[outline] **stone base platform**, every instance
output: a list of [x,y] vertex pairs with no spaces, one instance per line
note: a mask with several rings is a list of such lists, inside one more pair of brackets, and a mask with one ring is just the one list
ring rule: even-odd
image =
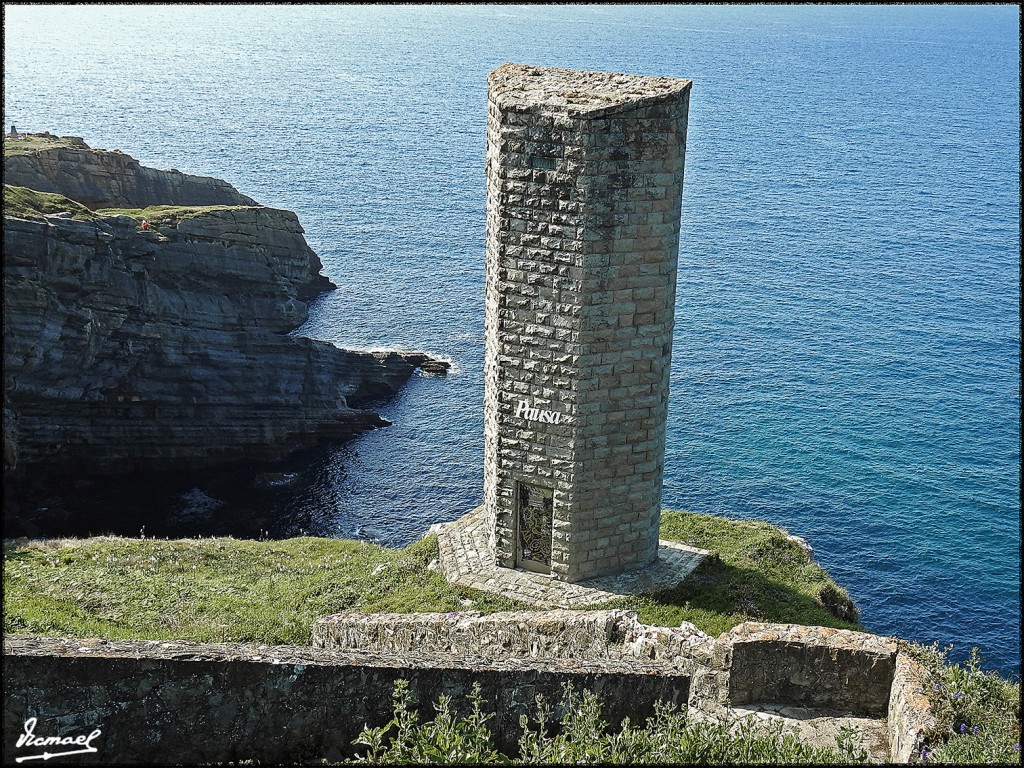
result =
[[482,505],[456,521],[431,528],[439,536],[440,564],[443,574],[452,583],[502,595],[543,608],[580,608],[599,604],[628,595],[648,594],[673,588],[683,581],[712,552],[672,542],[660,541],[658,561],[649,566],[614,575],[598,577],[574,583],[563,582],[548,575],[495,566],[488,544],[488,534]]

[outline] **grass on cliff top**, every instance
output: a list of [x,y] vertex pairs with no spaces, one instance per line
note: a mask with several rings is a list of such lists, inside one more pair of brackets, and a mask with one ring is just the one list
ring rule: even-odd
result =
[[158,205],[140,209],[124,209],[106,208],[93,211],[83,205],[60,194],[40,192],[29,188],[4,184],[4,214],[20,218],[43,220],[45,214],[70,212],[75,221],[95,221],[103,217],[126,215],[138,220],[147,219],[154,227],[176,225],[177,221],[221,210],[247,210],[253,206],[230,206],[226,205],[190,206]]
[[69,212],[73,214],[72,218],[79,221],[93,221],[98,217],[85,206],[59,194],[41,192],[18,186],[4,184],[3,211],[5,215],[20,218],[42,220],[46,214]]
[[4,542],[4,631],[55,636],[101,637],[111,639],[179,639],[210,642],[247,642],[308,645],[313,621],[320,616],[343,611],[389,612],[516,609],[513,602],[486,595],[466,595],[426,566],[437,554],[436,536],[397,551],[358,541],[304,537],[278,541],[256,541],[225,538],[164,540],[97,537],[91,539],[40,541],[19,546]]
[[32,134],[20,134],[15,138],[11,138],[8,134],[4,135],[3,144],[4,156],[21,155],[30,154],[41,150],[65,148],[82,148],[81,139],[74,137],[63,137],[46,134],[34,133]]
[[248,210],[254,206],[212,205],[206,206],[155,205],[144,208],[125,209],[115,208],[103,208],[97,210],[97,214],[107,216],[126,215],[140,221],[145,218],[152,224],[172,224],[178,221],[221,210]]
[[[529,609],[510,599],[453,586],[426,565],[438,557],[437,538],[432,535],[399,551],[356,541],[304,537],[280,541],[253,541],[224,538],[167,540],[102,537],[78,540],[4,542],[4,631],[56,636],[300,644],[308,643],[313,620],[323,615],[352,610],[367,612],[493,611]],[[671,626],[685,619],[714,636],[748,619],[857,628],[855,623],[835,618],[817,598],[822,591],[846,595],[797,545],[771,524],[730,521],[706,515],[666,512],[663,517],[662,537],[718,551],[721,559],[707,563],[678,589],[657,595],[619,600],[610,605],[637,609],[642,622]]]
[[662,626],[678,626],[681,621],[691,622],[706,633],[716,636],[745,621],[803,624],[860,630],[857,618],[859,614],[847,592],[793,540],[782,530],[764,521],[736,521],[710,515],[665,511],[662,517],[661,538],[713,551],[719,557],[706,559],[691,576],[675,589],[650,596],[626,598],[611,605],[637,610],[639,621]]

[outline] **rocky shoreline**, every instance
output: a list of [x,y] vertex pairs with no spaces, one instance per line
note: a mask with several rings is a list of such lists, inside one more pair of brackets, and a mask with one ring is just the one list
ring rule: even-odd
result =
[[[392,395],[417,369],[442,374],[448,365],[421,352],[356,352],[289,334],[306,322],[308,298],[332,288],[294,213],[260,206],[221,180],[145,168],[123,153],[92,150],[78,138],[26,134],[5,138],[5,178],[22,186],[4,186],[4,454],[8,512],[29,509],[42,477],[92,477],[144,470],[202,468],[239,461],[271,461],[324,439],[342,440],[387,422],[359,405]],[[123,210],[104,212],[112,204]]]

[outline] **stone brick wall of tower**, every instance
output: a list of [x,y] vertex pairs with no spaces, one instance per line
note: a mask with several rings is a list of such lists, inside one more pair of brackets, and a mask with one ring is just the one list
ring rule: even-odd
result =
[[582,554],[581,578],[648,563],[657,557],[676,282],[688,101],[688,91],[679,99],[593,120],[594,149],[584,178],[586,244],[582,338],[586,340],[581,355],[575,457],[586,479],[572,499],[575,545]]
[[[488,111],[484,505],[492,522],[492,546],[498,565],[516,566],[516,480],[553,490],[552,574],[569,582],[644,565],[657,558],[658,534],[688,97],[686,90],[667,99],[649,100],[584,115],[491,97]],[[558,424],[523,416],[522,403],[557,414]]]

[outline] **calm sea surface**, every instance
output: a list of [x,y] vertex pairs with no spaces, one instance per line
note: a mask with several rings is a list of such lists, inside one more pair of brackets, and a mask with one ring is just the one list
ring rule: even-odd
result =
[[288,466],[294,485],[253,491],[242,475],[196,479],[166,495],[123,488],[106,490],[106,526],[124,533],[207,533],[357,535],[403,546],[433,523],[455,519],[481,502],[485,114],[487,73],[504,61],[693,78],[663,506],[771,522],[808,539],[821,563],[853,594],[871,631],[954,645],[957,658],[977,644],[990,667],[1020,675],[1019,11],[1013,7],[388,7],[5,7],[5,118],[23,130],[81,135],[94,147],[122,149],[148,165],[225,178],[265,204],[296,210],[338,290],[318,298],[301,333],[352,348],[415,347],[452,359],[458,372],[446,378],[417,377],[380,411],[395,424],[340,448],[304,453]]

